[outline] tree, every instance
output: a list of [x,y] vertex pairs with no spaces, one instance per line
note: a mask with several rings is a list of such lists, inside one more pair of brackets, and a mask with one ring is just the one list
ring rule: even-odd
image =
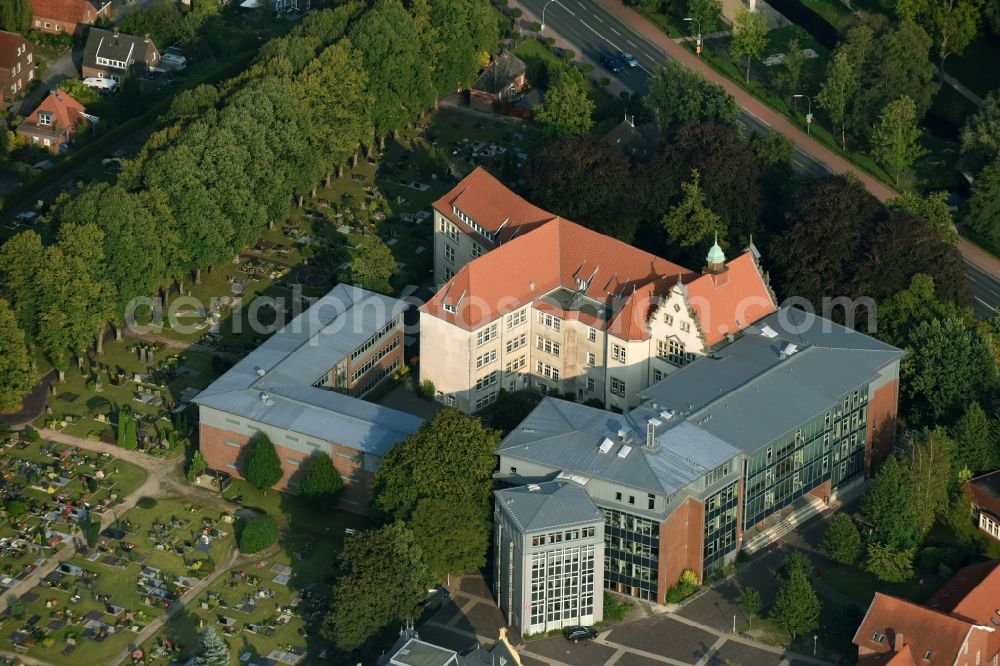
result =
[[961,149],[963,157],[972,173],[977,173],[983,166],[997,158],[1000,153],[1000,90],[993,90],[983,101],[982,105],[975,114],[968,116],[961,132]]
[[239,549],[244,554],[253,554],[265,550],[276,542],[279,532],[277,522],[268,515],[256,515],[244,521],[239,537]]
[[953,316],[965,316],[964,312],[951,303],[940,300],[935,292],[935,279],[921,272],[913,276],[907,289],[900,291],[879,303],[877,331],[868,331],[880,339],[900,347],[908,346],[909,335],[921,322]]
[[36,374],[26,344],[25,337],[7,300],[0,298],[0,410],[10,410],[16,407],[36,383]]
[[835,561],[849,565],[854,565],[860,556],[862,545],[861,536],[853,520],[846,513],[837,513],[824,535],[821,548]]
[[890,545],[886,545],[875,542],[869,542],[867,548],[867,557],[866,570],[884,582],[904,582],[913,577],[913,559],[916,549],[901,549]]
[[468,87],[476,77],[483,57],[493,52],[499,40],[497,15],[494,9],[487,4],[471,0],[431,0],[429,18],[435,29],[438,43],[437,65],[432,75],[438,94],[449,94],[457,88]]
[[798,39],[793,38],[788,41],[783,63],[785,70],[783,78],[786,92],[789,97],[798,93],[800,85],[802,72],[806,59],[805,55],[800,46]]
[[372,485],[373,503],[376,510],[388,517],[407,520],[421,498],[430,497],[440,498],[454,503],[478,508],[486,516],[493,484],[492,475],[495,464],[495,451],[500,439],[498,431],[486,429],[477,417],[464,414],[455,409],[444,409],[431,420],[423,424],[416,433],[391,449],[380,465]]
[[282,478],[281,460],[271,440],[263,433],[258,433],[250,441],[245,451],[242,472],[247,481],[257,489],[264,492],[278,482]]
[[752,626],[752,619],[760,614],[763,607],[762,599],[759,591],[753,587],[746,587],[739,600],[739,604],[748,617],[749,624]]
[[916,122],[916,110],[912,100],[904,96],[892,102],[883,109],[872,136],[873,154],[893,176],[898,188],[900,174],[911,166],[927,152],[919,143],[922,132]]
[[949,488],[952,477],[952,469],[950,451],[955,447],[943,432],[934,430],[925,432],[916,437],[907,452],[904,461],[904,475],[908,491],[908,502],[909,510],[922,537],[926,536],[937,517],[946,513],[949,503]]
[[0,29],[10,32],[21,34],[26,34],[31,29],[32,7],[30,0],[6,0],[0,4]]
[[969,202],[969,211],[964,221],[971,229],[995,243],[1000,241],[1000,156],[985,166],[975,180],[972,186],[972,192]]
[[587,135],[554,143],[530,157],[524,167],[523,174],[532,201],[537,205],[601,233],[613,236],[627,243],[632,241],[640,221],[628,159],[621,150],[598,137]]
[[849,105],[857,93],[860,85],[860,72],[850,50],[838,48],[831,59],[827,67],[827,74],[817,98],[817,105],[826,110],[832,122],[840,127],[842,138],[842,147],[846,152],[846,130],[847,116]]
[[649,92],[644,101],[645,106],[656,118],[661,128],[688,123],[717,122],[737,126],[741,111],[734,98],[720,85],[710,82],[700,74],[674,61],[670,60],[656,69],[649,83]]
[[86,543],[89,548],[95,548],[99,540],[101,528],[101,520],[88,512],[85,516],[79,520],[79,526],[83,534]]
[[122,408],[119,415],[119,425],[120,441],[119,446],[126,450],[135,450],[137,447],[137,423],[131,411],[127,408]]
[[694,168],[691,172],[691,180],[681,184],[682,198],[663,218],[662,222],[672,243],[678,244],[682,247],[701,245],[714,231],[717,235],[721,229],[724,238],[727,231],[719,216],[708,208],[705,195],[700,189],[700,173]]
[[767,45],[767,34],[768,30],[766,17],[763,13],[751,12],[747,7],[741,6],[734,17],[731,50],[735,60],[745,59],[746,65],[746,82],[749,84],[751,60],[760,57]]
[[851,124],[858,128],[869,128],[877,122],[877,115],[892,101],[901,97],[909,97],[914,103],[916,119],[922,118],[930,107],[938,86],[935,80],[934,66],[929,59],[932,41],[924,29],[911,20],[904,20],[894,29],[880,36],[878,57],[866,57],[861,86],[853,107]]
[[321,628],[322,634],[344,652],[356,650],[390,623],[413,619],[418,613],[416,605],[426,597],[427,588],[434,580],[423,561],[423,554],[412,533],[402,522],[397,521],[347,538],[337,560],[337,569],[340,573],[334,584],[330,609]]
[[793,639],[799,635],[817,628],[819,624],[819,620],[821,609],[820,601],[806,575],[799,571],[795,571],[779,590],[775,601],[770,612],[770,618],[787,631]]
[[943,81],[945,60],[952,54],[961,54],[976,36],[983,5],[983,0],[935,0],[930,2],[928,16],[937,46],[940,80]]
[[716,27],[718,18],[722,10],[722,4],[721,0],[688,0],[687,5],[687,16],[692,18],[693,27],[697,27],[702,33],[711,33]]
[[919,323],[909,336],[908,356],[902,360],[901,375],[902,393],[908,404],[908,413],[912,423],[946,423],[958,416],[970,399],[975,399],[995,383],[997,370],[990,343],[979,329],[968,327],[964,320],[954,316]]
[[489,547],[490,527],[480,507],[456,503],[444,499],[427,497],[419,500],[408,523],[416,542],[422,550],[427,568],[434,578],[439,579],[451,573],[458,573],[476,570],[485,565],[487,551]]
[[939,232],[943,238],[951,242],[957,242],[959,237],[954,225],[954,221],[948,203],[949,193],[945,191],[932,192],[926,195],[913,191],[906,191],[887,203],[890,210],[904,210],[918,217]]
[[44,262],[45,251],[42,245],[41,238],[35,231],[29,230],[14,235],[0,246],[0,284],[3,288],[3,293],[13,308],[19,325],[29,340],[34,340],[37,335],[39,326],[38,318],[41,307],[39,289],[39,267],[48,265]]
[[802,573],[806,578],[810,578],[813,574],[814,568],[812,562],[807,554],[797,549],[793,549],[784,558],[781,565],[781,574],[786,580],[791,578],[796,573]]
[[870,542],[902,549],[914,548],[918,545],[921,536],[919,528],[911,512],[905,471],[894,456],[889,456],[882,464],[875,476],[874,482],[862,502],[862,512],[873,526]]
[[219,636],[214,628],[210,626],[201,632],[193,663],[199,666],[228,666],[230,662],[229,648],[226,642]]
[[993,425],[978,401],[971,401],[964,413],[952,427],[951,434],[955,442],[955,454],[954,467],[957,472],[967,470],[972,475],[977,475],[1000,467],[1000,451],[997,446]]
[[330,456],[324,452],[317,452],[307,459],[298,487],[299,493],[321,508],[332,509],[337,501],[343,489],[343,481],[339,472],[334,466]]
[[535,119],[551,139],[558,139],[583,135],[590,131],[593,123],[592,116],[595,106],[593,101],[589,99],[584,89],[574,83],[567,81],[562,81],[546,91],[543,102],[535,112]]
[[374,235],[368,235],[361,238],[356,246],[357,253],[351,264],[351,274],[353,282],[362,288],[381,293],[388,294],[392,292],[391,279],[396,270],[395,260],[389,247]]
[[207,461],[204,455],[200,450],[196,450],[193,455],[187,474],[187,478],[189,482],[195,481],[208,467]]
[[166,45],[179,41],[189,36],[189,31],[177,3],[172,0],[154,0],[141,7],[133,7],[126,15],[120,26],[123,32],[134,35],[150,35],[155,44]]

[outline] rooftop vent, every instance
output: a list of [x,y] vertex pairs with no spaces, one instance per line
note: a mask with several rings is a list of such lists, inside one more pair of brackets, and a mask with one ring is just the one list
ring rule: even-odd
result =
[[786,343],[782,349],[781,353],[783,357],[787,357],[792,355],[797,352],[798,348],[796,344],[792,343]]
[[760,333],[763,337],[771,339],[777,337],[777,332],[768,325],[765,324],[760,327]]
[[271,396],[264,392],[261,396],[261,400],[265,405],[269,406],[273,405],[273,400]]
[[627,445],[623,445],[617,454],[618,458],[622,459],[626,458],[633,448]]
[[624,429],[619,429],[618,434],[619,439],[623,441],[627,439],[629,433],[628,430],[623,428]]
[[266,372],[267,371],[263,368],[258,367],[257,369],[256,367],[256,374],[260,377],[261,377],[265,376]]
[[540,485],[536,484],[528,484],[527,488],[529,492],[537,492],[541,490],[541,489]]
[[673,410],[665,410],[660,412],[659,417],[665,421],[667,421],[673,418],[674,414]]
[[662,424],[660,420],[654,417],[648,419],[647,424],[647,429],[646,448],[653,448],[655,444],[656,428]]
[[604,439],[599,449],[601,453],[606,454],[611,450],[614,445],[614,442],[608,438],[604,438]]

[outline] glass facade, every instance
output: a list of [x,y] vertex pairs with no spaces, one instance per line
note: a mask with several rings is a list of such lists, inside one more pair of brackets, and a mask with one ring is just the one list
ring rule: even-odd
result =
[[744,530],[795,501],[827,480],[831,480],[834,489],[864,474],[865,440],[866,436],[868,389],[866,385],[849,393],[830,406],[826,412],[779,438],[746,459],[744,470],[745,493]]
[[659,549],[659,535],[658,524],[654,521],[613,509],[602,508],[605,518],[605,549],[604,566],[605,587],[629,595],[648,600],[657,600],[657,565]]
[[531,554],[531,613],[530,620],[532,632],[542,630],[548,625],[554,624],[558,627],[572,623],[577,623],[594,612],[594,581],[595,545],[584,545],[535,553]]
[[707,499],[705,505],[704,560],[704,573],[707,574],[722,566],[726,556],[734,551],[737,545],[737,520],[739,497],[738,482],[733,482]]

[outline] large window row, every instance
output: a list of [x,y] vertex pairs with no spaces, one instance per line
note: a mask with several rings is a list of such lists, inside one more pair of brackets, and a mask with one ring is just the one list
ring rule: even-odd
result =
[[399,346],[399,338],[395,337],[390,343],[374,354],[362,365],[352,372],[352,383],[356,381],[377,364],[380,360],[393,351]]
[[398,323],[398,319],[394,319],[377,332],[351,353],[351,361],[355,360],[379,343],[383,337],[394,330]]

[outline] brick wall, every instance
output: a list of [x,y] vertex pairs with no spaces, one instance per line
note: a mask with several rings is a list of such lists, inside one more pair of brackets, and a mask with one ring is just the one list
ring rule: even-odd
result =
[[[351,448],[331,443],[328,453],[344,480],[344,489],[337,507],[353,512],[363,514],[367,512],[368,498],[372,475],[363,471],[363,454]],[[210,468],[228,473],[236,478],[243,478],[238,468],[238,461],[243,448],[250,440],[249,436],[202,424],[199,428],[200,448]],[[308,457],[306,453],[278,445],[274,446],[281,460],[282,477],[274,487],[278,490],[295,492],[295,477],[303,466],[290,461],[303,461]],[[234,446],[228,442],[235,442],[240,446]]]
[[660,526],[660,549],[658,563],[658,603],[664,604],[667,589],[676,584],[684,569],[691,569],[696,573],[699,581],[703,578],[704,520],[705,512],[703,503],[693,499],[688,499],[669,516]]
[[892,450],[895,434],[895,424],[898,402],[899,380],[893,379],[875,391],[868,404],[867,444],[868,450],[866,454],[865,469],[866,477],[871,478],[873,463],[877,463],[886,457]]

